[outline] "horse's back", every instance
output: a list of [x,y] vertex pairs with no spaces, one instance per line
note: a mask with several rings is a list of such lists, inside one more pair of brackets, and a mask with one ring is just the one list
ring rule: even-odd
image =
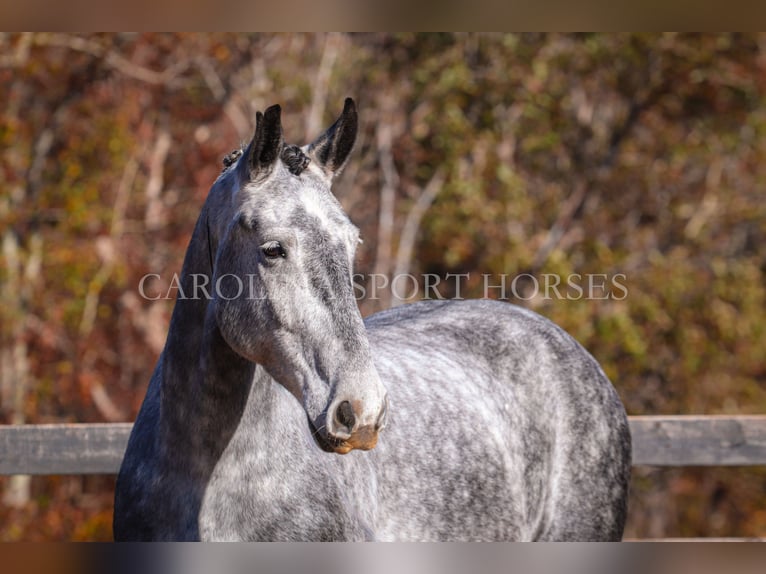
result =
[[[421,302],[371,316],[366,321],[379,372],[391,396],[390,422],[379,443],[382,507],[390,506],[390,532],[419,539],[619,539],[624,523],[630,456],[630,438],[625,413],[615,391],[594,359],[571,337],[544,317],[512,305],[487,300]],[[409,524],[402,520],[397,516],[409,516]]]

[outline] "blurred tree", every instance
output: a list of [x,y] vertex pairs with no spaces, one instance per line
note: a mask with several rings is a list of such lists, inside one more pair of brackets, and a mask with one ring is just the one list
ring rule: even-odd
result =
[[[287,138],[299,144],[310,140],[334,116],[346,95],[355,97],[362,113],[356,154],[335,190],[365,239],[358,253],[358,272],[436,274],[444,297],[457,296],[454,274],[469,274],[461,284],[463,297],[500,296],[500,277],[528,274],[511,300],[550,316],[583,343],[603,365],[631,413],[766,413],[766,286],[766,203],[766,35],[365,34],[361,35],[5,34],[0,35],[0,234],[3,242],[0,272],[0,416],[5,423],[131,420],[137,411],[165,335],[172,301],[142,299],[137,286],[146,273],[160,273],[156,291],[165,292],[181,261],[195,219],[224,154],[251,137],[254,111],[281,102]],[[750,536],[766,534],[766,474],[763,469],[636,469],[627,536]],[[3,478],[0,539],[109,539],[112,481],[110,477]],[[587,298],[565,283],[570,278],[587,291],[587,274],[604,274],[614,298]],[[364,314],[404,301],[385,289],[379,298],[359,301]],[[545,285],[554,275],[563,278],[559,296]]]

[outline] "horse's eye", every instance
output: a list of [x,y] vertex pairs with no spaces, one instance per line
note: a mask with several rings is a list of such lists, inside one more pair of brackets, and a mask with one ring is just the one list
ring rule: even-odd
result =
[[262,247],[262,251],[267,258],[273,258],[286,257],[286,253],[279,242],[273,241],[266,244]]

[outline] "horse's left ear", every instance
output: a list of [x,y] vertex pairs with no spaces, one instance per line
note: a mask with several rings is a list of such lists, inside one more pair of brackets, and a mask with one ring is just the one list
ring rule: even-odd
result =
[[308,146],[308,154],[324,171],[331,178],[338,175],[348,160],[356,139],[358,124],[356,107],[352,98],[346,98],[343,111],[340,116],[329,129]]

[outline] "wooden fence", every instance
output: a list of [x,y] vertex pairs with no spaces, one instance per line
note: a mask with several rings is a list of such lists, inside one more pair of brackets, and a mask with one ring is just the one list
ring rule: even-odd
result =
[[[766,415],[750,416],[643,416],[629,417],[633,441],[633,465],[664,466],[725,466],[766,465]],[[73,474],[116,474],[119,468],[132,425],[125,424],[68,424],[0,426],[0,474],[62,475]]]

